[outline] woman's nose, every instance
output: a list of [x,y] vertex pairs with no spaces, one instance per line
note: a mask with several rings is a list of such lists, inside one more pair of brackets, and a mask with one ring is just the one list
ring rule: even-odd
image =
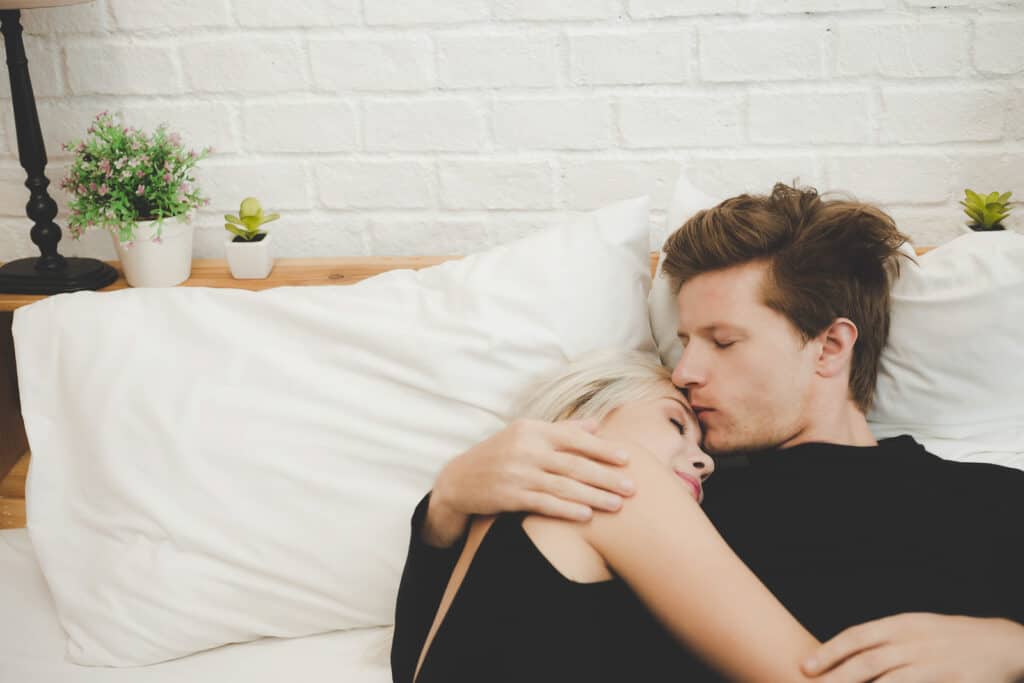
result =
[[715,467],[713,459],[701,450],[696,454],[690,456],[690,464],[698,474],[701,481],[706,481],[714,471]]

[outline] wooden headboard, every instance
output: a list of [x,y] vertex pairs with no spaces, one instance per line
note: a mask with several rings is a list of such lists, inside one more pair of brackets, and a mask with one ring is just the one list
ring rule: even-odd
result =
[[[220,287],[259,290],[282,286],[342,285],[351,284],[386,271],[397,269],[420,269],[462,256],[445,256],[316,258],[277,258],[273,271],[267,279],[233,280],[224,259],[198,259],[194,261],[190,278],[180,286],[203,287]],[[30,454],[20,411],[11,327],[14,309],[45,297],[37,295],[0,294],[0,528],[19,528],[25,525],[24,487],[30,461]],[[119,261],[108,261],[122,275],[116,282],[100,291],[111,291],[127,288]],[[655,272],[659,252],[651,252],[651,273]],[[925,253],[931,247],[917,248],[917,254]]]

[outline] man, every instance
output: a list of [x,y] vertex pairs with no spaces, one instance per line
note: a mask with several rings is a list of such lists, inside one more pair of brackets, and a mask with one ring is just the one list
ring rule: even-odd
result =
[[[908,436],[875,442],[866,421],[889,324],[889,277],[904,239],[888,216],[870,205],[841,200],[825,201],[814,192],[778,184],[769,196],[740,195],[695,215],[666,241],[664,270],[678,290],[679,336],[684,348],[672,381],[686,392],[704,430],[704,447],[719,459],[719,472],[708,482],[705,511],[734,550],[812,633],[827,641],[804,668],[827,683],[863,681],[1024,681],[1024,482],[1024,472],[991,465],[956,463],[936,459]],[[449,462],[415,514],[409,562],[417,565],[415,586],[407,567],[398,601],[439,601],[471,515],[521,510],[571,519],[587,519],[594,510],[615,511],[634,487],[615,472],[622,459],[616,450],[590,433],[597,426],[586,422],[549,424],[520,421]],[[718,680],[694,658],[680,680]]]

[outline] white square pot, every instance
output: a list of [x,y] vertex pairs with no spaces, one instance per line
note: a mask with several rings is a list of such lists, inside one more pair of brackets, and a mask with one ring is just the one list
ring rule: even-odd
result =
[[158,232],[157,221],[144,221],[136,223],[133,241],[122,243],[116,231],[110,233],[128,285],[132,287],[170,287],[180,284],[190,277],[192,261],[193,225],[187,222],[165,219]]
[[268,232],[263,239],[257,242],[234,242],[234,235],[229,233],[225,241],[225,248],[226,256],[232,276],[236,279],[257,279],[266,278],[273,269],[274,260],[271,247],[272,234]]

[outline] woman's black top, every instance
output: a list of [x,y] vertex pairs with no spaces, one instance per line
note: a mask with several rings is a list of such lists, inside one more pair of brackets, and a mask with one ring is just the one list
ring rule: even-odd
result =
[[[882,440],[874,448],[812,443],[717,460],[718,469],[706,486],[705,512],[729,545],[806,628],[824,641],[849,626],[901,612],[922,611],[1024,620],[1024,471],[988,464],[952,462],[936,458],[908,436]],[[724,681],[664,631],[620,580],[582,586],[567,580],[550,565],[521,529],[522,514],[500,516],[484,541],[427,656],[420,683],[471,681]],[[408,558],[399,591],[392,656],[394,682],[411,682],[419,654],[463,544],[436,549],[419,540],[430,494],[414,513]]]
[[[428,651],[416,683],[500,682],[565,683],[571,681],[601,682],[677,680],[663,661],[654,666],[651,657],[679,656],[676,645],[620,578],[585,584],[568,579],[552,566],[522,528],[525,513],[500,514],[486,533]],[[432,624],[438,604],[424,599],[405,615],[396,635],[392,656],[394,681],[411,682],[420,651]],[[447,585],[447,577],[435,577],[437,585]],[[422,515],[428,502],[425,498],[417,512]]]

